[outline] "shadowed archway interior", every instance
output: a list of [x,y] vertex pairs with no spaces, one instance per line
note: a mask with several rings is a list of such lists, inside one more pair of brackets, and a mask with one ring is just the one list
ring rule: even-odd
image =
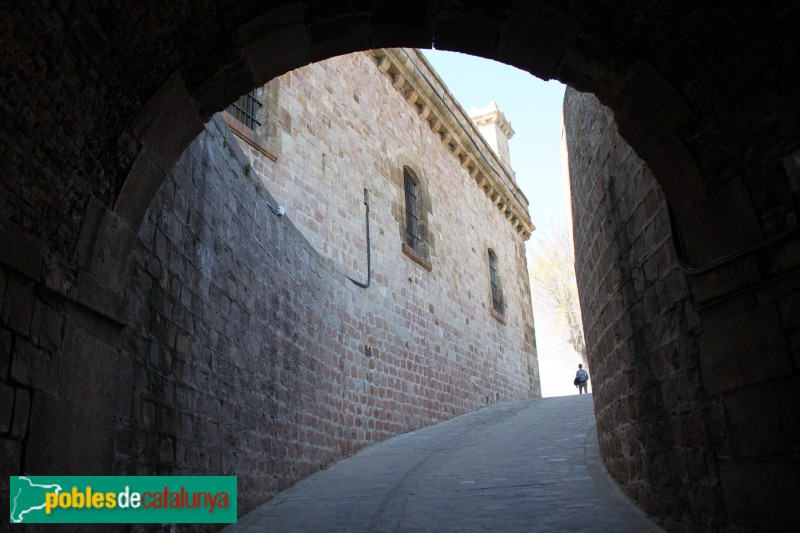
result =
[[[710,2],[529,1],[122,2],[99,6],[71,1],[46,6],[24,2],[0,6],[0,88],[4,117],[0,132],[0,385],[15,388],[13,422],[1,438],[3,462],[18,472],[69,472],[84,466],[90,456],[98,473],[135,473],[134,458],[149,450],[175,467],[177,450],[163,428],[159,433],[137,433],[140,417],[155,417],[165,428],[181,427],[180,415],[141,405],[142,399],[103,407],[104,397],[90,397],[92,409],[66,397],[77,380],[88,387],[115,374],[123,391],[133,375],[93,369],[113,364],[104,347],[126,342],[132,316],[142,311],[130,307],[131,263],[147,208],[182,153],[215,113],[254,87],[290,70],[345,53],[392,46],[462,51],[515,66],[543,79],[558,79],[574,89],[567,96],[572,172],[585,171],[574,201],[581,213],[601,213],[591,224],[585,223],[577,263],[588,257],[610,262],[622,282],[606,284],[628,304],[589,306],[584,300],[584,314],[598,331],[586,331],[590,363],[604,369],[593,383],[603,455],[612,473],[646,510],[676,528],[788,528],[778,510],[791,508],[798,481],[786,472],[796,471],[800,436],[793,384],[800,364],[799,245],[796,229],[800,166],[800,87],[795,30],[800,22],[800,6],[783,0],[738,8]],[[635,284],[637,272],[655,268],[664,285],[652,295],[683,302],[668,346],[647,346],[645,327],[660,311]],[[655,189],[661,214],[651,239],[666,239],[676,251],[671,259],[654,254],[652,263],[628,251],[639,245],[625,222]],[[96,365],[86,367],[53,362],[72,343],[92,353]],[[250,508],[276,490],[255,476],[247,480]],[[630,361],[621,367],[605,358],[619,341],[632,338]],[[654,370],[653,357],[692,368],[679,379]],[[74,428],[96,427],[96,442],[83,451]],[[589,294],[605,281],[586,274],[581,290]],[[71,334],[65,322],[81,323],[88,336]],[[171,334],[175,351],[188,350],[181,335]],[[69,450],[59,457],[48,451],[57,441]],[[702,497],[688,498],[686,487],[703,487]],[[35,418],[59,421],[46,430]],[[586,228],[608,226],[601,238]],[[658,271],[674,261],[681,268]],[[691,357],[670,357],[669,353],[690,353]]]

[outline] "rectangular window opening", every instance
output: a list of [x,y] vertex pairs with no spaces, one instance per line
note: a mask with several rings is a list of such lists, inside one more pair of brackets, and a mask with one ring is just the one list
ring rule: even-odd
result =
[[421,240],[419,234],[418,198],[417,195],[417,185],[408,170],[404,170],[404,183],[405,195],[406,217],[406,242],[410,247],[419,252]]
[[489,265],[492,300],[493,310],[500,314],[503,314],[502,292],[499,287],[496,263],[496,259],[493,253],[489,252]]
[[227,109],[228,113],[255,132],[257,126],[261,126],[261,124],[256,118],[258,109],[263,105],[256,99],[255,90],[251,90],[231,104]]

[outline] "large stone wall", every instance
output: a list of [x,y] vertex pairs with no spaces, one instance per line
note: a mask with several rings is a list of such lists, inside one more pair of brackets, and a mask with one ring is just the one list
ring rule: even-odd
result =
[[[318,255],[288,217],[276,218],[266,204],[277,204],[237,148],[232,134],[212,128],[184,155],[148,213],[137,253],[136,295],[142,295],[140,324],[148,324],[148,343],[141,348],[161,384],[139,383],[143,411],[156,416],[150,428],[162,433],[168,426],[176,455],[170,466],[184,471],[235,472],[240,476],[244,510],[303,476],[367,444],[468,411],[486,403],[529,396],[530,390],[524,353],[503,352],[504,327],[486,314],[481,332],[488,334],[482,343],[458,329],[481,328],[481,324],[448,322],[447,310],[450,296],[424,284],[404,282],[399,288],[388,285],[378,244],[373,252],[376,274],[369,290],[360,289]],[[380,224],[372,225],[379,236]]]
[[[468,283],[482,284],[487,274],[482,267],[474,277],[454,272],[457,257],[434,258],[436,284],[411,268],[401,274],[403,286],[391,288],[386,281],[394,276],[377,250],[371,289],[359,289],[316,252],[288,217],[277,218],[266,204],[276,204],[220,117],[186,150],[144,216],[127,281],[125,326],[77,306],[4,267],[0,281],[3,326],[0,330],[0,426],[5,480],[15,472],[54,474],[238,474],[241,512],[248,510],[304,476],[370,443],[474,409],[486,403],[526,397],[531,393],[526,353],[511,350],[525,339],[523,330],[496,321],[486,311],[479,316],[454,318],[454,298],[463,294],[464,303],[486,296]],[[443,284],[457,275],[468,278],[447,293]],[[380,247],[382,226],[374,224],[376,246]],[[5,486],[2,505],[9,503]]]
[[[791,388],[793,368],[789,339],[797,338],[797,284],[791,281],[754,287],[727,295],[718,269],[688,277],[681,268],[665,199],[649,168],[619,136],[611,112],[592,95],[566,90],[564,112],[573,207],[577,273],[588,353],[592,372],[599,439],[604,460],[616,481],[650,513],[660,518],[670,530],[790,531],[779,509],[790,506],[797,482],[789,472],[796,467],[798,432],[791,427],[799,394]],[[743,268],[734,262],[723,268]]]
[[[539,395],[538,369],[533,338],[533,323],[524,240],[509,219],[469,174],[453,151],[393,86],[393,79],[377,69],[375,56],[365,52],[318,62],[275,79],[260,94],[267,104],[259,134],[266,145],[274,148],[275,162],[243,142],[254,168],[276,200],[287,208],[287,216],[323,257],[349,277],[364,282],[367,277],[367,252],[365,222],[364,189],[369,192],[373,286],[360,294],[363,302],[376,306],[374,311],[400,330],[407,329],[407,310],[417,310],[416,317],[429,332],[422,337],[447,341],[435,348],[455,361],[499,357],[499,373],[509,375],[530,374],[532,395]],[[403,166],[409,166],[421,181],[426,218],[424,254],[432,269],[428,271],[403,252],[405,205]],[[490,247],[495,254],[504,304],[503,322],[492,319],[488,261]],[[492,152],[475,129],[472,135],[484,152]],[[511,176],[505,175],[506,182],[516,189]],[[416,50],[400,51],[416,57]]]
[[[791,168],[800,145],[796,40],[800,6],[790,0],[766,3],[696,3],[677,6],[656,0],[639,2],[576,0],[560,5],[548,1],[510,2],[387,2],[213,2],[121,0],[112,4],[92,2],[7,2],[0,4],[0,93],[4,120],[0,126],[0,301],[0,380],[0,464],[42,472],[81,466],[83,472],[107,470],[112,449],[121,457],[154,447],[154,442],[134,441],[119,430],[120,446],[111,448],[108,428],[129,417],[134,405],[108,403],[126,390],[127,377],[119,379],[120,387],[108,387],[116,369],[124,375],[135,375],[134,354],[120,345],[125,319],[125,276],[146,210],[166,176],[209,118],[242,93],[302,65],[341,54],[383,46],[420,46],[474,53],[592,92],[613,109],[623,137],[647,162],[676,211],[686,255],[696,266],[775,236],[780,240],[692,279],[692,290],[703,303],[699,364],[708,407],[704,422],[716,452],[727,520],[745,529],[793,527],[785,518],[797,495],[798,403],[798,307],[797,168]],[[80,398],[94,394],[106,399],[90,409]]]

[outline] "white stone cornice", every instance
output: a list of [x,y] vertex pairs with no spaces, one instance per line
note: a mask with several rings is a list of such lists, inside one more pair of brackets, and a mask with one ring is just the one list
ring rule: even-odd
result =
[[[528,212],[528,201],[516,185],[513,172],[498,156],[484,139],[472,119],[449,92],[443,82],[420,52],[414,49],[378,49],[367,52],[375,56],[378,69],[389,76],[392,84],[406,101],[439,137],[466,171],[471,179],[490,196],[497,207],[512,222],[512,226],[524,239],[528,239],[534,228]],[[514,133],[505,117],[501,114],[493,118],[509,137]]]
[[487,111],[472,117],[473,122],[479,127],[485,125],[496,124],[509,140],[511,139],[515,133],[509,122],[506,118],[503,112],[495,108],[495,109]]

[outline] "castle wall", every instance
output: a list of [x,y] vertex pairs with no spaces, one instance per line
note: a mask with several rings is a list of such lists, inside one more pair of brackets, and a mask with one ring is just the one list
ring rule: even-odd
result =
[[[131,455],[159,444],[134,442],[124,431],[136,406],[123,400],[136,372],[132,353],[121,344],[129,309],[125,304],[130,260],[144,214],[167,174],[213,113],[256,84],[321,58],[378,46],[432,46],[481,55],[593,93],[612,107],[626,139],[648,162],[681,219],[680,230],[688,256],[698,265],[754,244],[766,246],[697,278],[706,337],[699,357],[704,390],[714,398],[704,419],[716,445],[730,523],[740,530],[792,528],[786,514],[799,490],[795,473],[800,439],[796,380],[800,371],[799,241],[797,237],[799,123],[796,38],[800,12],[793,3],[693,3],[682,10],[656,1],[633,10],[630,2],[570,2],[567,8],[550,2],[423,2],[410,8],[406,2],[248,2],[242,3],[121,1],[110,6],[99,2],[4,2],[1,8],[4,25],[0,74],[4,120],[0,130],[0,459],[7,472],[108,473],[114,454]],[[0,507],[8,508],[7,476],[0,476]]]
[[[407,319],[393,309],[418,309],[417,316],[433,331],[441,330],[447,343],[438,348],[451,353],[450,358],[473,351],[472,358],[498,358],[501,374],[530,373],[532,394],[540,395],[533,337],[533,321],[524,240],[501,211],[469,175],[437,133],[394,88],[392,78],[381,74],[371,53],[359,53],[327,60],[292,72],[272,81],[259,95],[265,103],[259,135],[274,151],[277,161],[242,143],[265,187],[287,211],[287,216],[314,247],[336,269],[355,280],[366,281],[367,267],[364,190],[369,192],[373,285],[360,296],[395,325],[408,330]],[[426,216],[424,255],[431,265],[430,272],[403,253],[405,204],[402,166],[410,166],[422,183]],[[487,257],[490,248],[496,253],[504,304],[503,323],[490,318],[491,300]],[[490,151],[476,132],[475,141]],[[512,176],[504,176],[515,189]]]
[[[486,314],[483,323],[451,315],[447,292],[434,292],[430,282],[408,282],[405,276],[421,277],[420,272],[404,270],[401,287],[389,287],[390,272],[378,276],[385,262],[381,257],[379,237],[374,251],[376,276],[367,291],[350,282],[330,261],[321,257],[288,217],[278,219],[266,205],[276,203],[232,141],[232,134],[212,126],[182,158],[149,211],[136,255],[135,293],[140,296],[141,323],[153,325],[139,342],[147,358],[133,396],[141,401],[143,431],[160,434],[157,458],[143,453],[134,461],[142,466],[173,469],[186,473],[235,473],[240,477],[241,507],[244,511],[313,471],[368,444],[475,409],[486,403],[527,397],[530,393],[527,367],[521,355],[504,350],[505,326]],[[373,230],[380,237],[381,224],[373,223]]]
[[700,382],[696,328],[686,280],[677,263],[670,234],[668,213],[664,196],[647,166],[617,134],[611,112],[600,104],[594,96],[567,89],[564,104],[564,120],[567,140],[574,221],[577,275],[588,355],[592,374],[599,441],[607,467],[626,492],[635,498],[649,514],[660,516],[666,507],[672,509],[667,521],[680,522],[702,509],[707,521],[719,520],[720,496],[716,482],[695,484],[696,476],[712,481],[717,473],[703,423],[704,397]]
[[[534,396],[529,364],[536,368],[530,305],[522,307],[528,297],[522,240],[473,182],[454,172],[452,155],[428,138],[395,147],[396,139],[361,137],[364,123],[349,121],[353,129],[310,135],[324,120],[343,120],[337,115],[323,116],[328,103],[320,103],[314,119],[297,107],[291,121],[304,127],[286,131],[272,175],[258,174],[221,117],[214,118],[178,161],[146,210],[132,253],[129,271],[118,274],[125,287],[124,315],[117,320],[76,304],[6,267],[0,268],[0,434],[0,458],[7,474],[236,474],[239,479],[239,511],[246,512],[296,481],[366,445],[496,402]],[[387,153],[418,162],[430,190],[431,272],[401,252],[397,210],[402,197]],[[491,316],[486,246],[496,250],[506,293],[505,324]],[[370,188],[373,276],[369,289],[357,287],[344,274],[362,280],[366,276],[363,187]],[[297,188],[308,178],[308,194],[299,205],[296,196],[277,199],[270,194],[282,174]],[[414,136],[413,114],[380,117],[408,127],[404,135]],[[312,220],[341,239],[317,240],[310,231]],[[368,90],[360,107],[383,105],[402,112]],[[331,174],[312,174],[323,153],[330,153]],[[315,65],[310,79],[319,81],[336,71]],[[267,207],[285,202],[289,215],[279,218]],[[330,77],[329,85],[345,91],[346,78]],[[285,91],[286,102],[299,101],[302,93]],[[324,152],[341,135],[344,144]],[[7,475],[1,497],[8,505]],[[361,55],[362,65],[366,79],[368,57]],[[317,207],[303,214],[305,202]]]
[[619,136],[611,112],[592,95],[566,90],[564,108],[574,220],[576,267],[588,354],[592,375],[598,434],[604,460],[615,480],[649,512],[674,530],[789,530],[778,509],[788,506],[798,481],[789,473],[796,462],[796,448],[785,432],[797,415],[785,406],[796,405],[799,393],[791,386],[793,369],[791,339],[797,337],[797,286],[792,280],[728,292],[719,270],[741,269],[738,278],[743,281],[753,257],[688,277],[680,267],[665,196],[648,167]]

